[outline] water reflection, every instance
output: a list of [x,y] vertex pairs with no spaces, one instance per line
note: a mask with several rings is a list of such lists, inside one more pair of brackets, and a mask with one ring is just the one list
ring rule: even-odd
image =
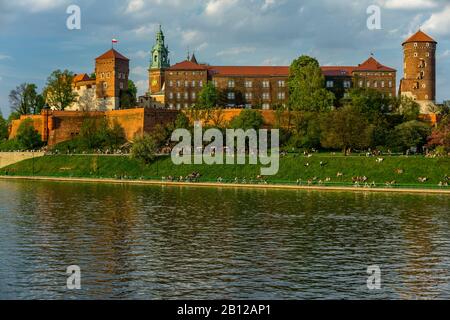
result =
[[[0,181],[0,298],[167,299],[171,298],[244,299],[343,299],[365,298],[424,299],[449,297],[449,197],[353,193],[294,192],[258,190],[181,188],[136,186]],[[65,289],[65,268],[74,263],[82,268],[82,291],[70,292]],[[382,268],[383,290],[371,293],[366,286],[367,266],[376,264]]]

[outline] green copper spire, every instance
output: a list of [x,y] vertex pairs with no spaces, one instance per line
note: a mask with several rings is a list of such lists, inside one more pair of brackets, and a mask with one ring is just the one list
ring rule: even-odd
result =
[[168,68],[170,67],[169,52],[168,48],[165,44],[165,38],[160,24],[159,29],[159,30],[156,36],[156,43],[153,48],[151,54],[152,52],[152,56],[150,64],[150,68],[153,69],[161,69]]

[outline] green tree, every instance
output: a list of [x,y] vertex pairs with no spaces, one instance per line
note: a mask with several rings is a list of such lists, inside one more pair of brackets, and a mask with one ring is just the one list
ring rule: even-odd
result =
[[404,152],[411,148],[416,148],[421,149],[427,142],[427,140],[431,133],[431,128],[428,124],[415,120],[406,122],[396,127],[394,132],[394,136],[392,142],[392,146],[400,149]]
[[370,146],[373,127],[359,110],[349,106],[347,106],[333,111],[329,115],[323,118],[322,123],[322,132],[321,143],[323,147],[334,149],[342,149],[345,155],[347,151],[353,149],[363,149]]
[[368,117],[370,121],[374,120],[376,118],[380,115],[390,113],[391,109],[394,102],[391,98],[378,91],[374,89],[355,88],[349,91],[349,97],[345,101],[346,105],[351,105],[352,107]]
[[121,90],[120,95],[120,109],[128,109],[133,108],[136,106],[137,102],[137,88],[135,84],[132,80],[128,80],[128,89],[126,90]]
[[393,111],[397,114],[402,115],[405,121],[410,121],[417,120],[420,114],[420,105],[411,98],[406,96],[398,96],[394,101],[394,109]]
[[205,84],[199,93],[197,107],[201,109],[213,109],[217,106],[219,98],[219,93],[217,89],[212,82],[207,82],[209,83]]
[[35,114],[39,113],[43,107],[45,103],[43,97],[37,93],[37,86],[34,84],[23,83],[10,92],[9,97],[12,112],[16,112],[20,115]]
[[240,114],[232,119],[230,124],[233,129],[241,129],[246,130],[253,129],[258,130],[263,126],[264,122],[263,116],[257,110],[245,109],[246,110],[242,110]]
[[182,112],[178,114],[174,125],[176,130],[177,129],[190,129],[191,125],[190,124],[189,118]]
[[141,161],[147,164],[151,163],[156,157],[158,150],[158,144],[153,136],[148,134],[144,134],[143,136],[136,139],[135,140],[132,147],[131,152],[133,158]]
[[132,100],[133,103],[136,103],[137,101],[137,96],[138,90],[135,84],[132,80],[128,80],[128,92],[130,93]]
[[0,141],[8,139],[8,122],[4,119],[2,114],[0,110]]
[[67,70],[62,71],[60,70],[56,70],[48,77],[46,87],[44,90],[44,96],[46,101],[49,106],[58,110],[64,110],[72,104],[76,99],[77,95],[72,89],[74,74]]
[[444,148],[445,151],[450,152],[450,115],[446,115],[439,123],[437,127],[433,129],[433,131],[431,135],[428,140],[428,147],[433,148],[440,147]]
[[42,141],[41,136],[34,127],[32,119],[25,119],[21,124],[18,129],[16,139],[18,142],[22,149],[29,150],[34,150],[41,147],[43,145]]
[[288,102],[289,111],[313,111],[317,112],[322,111],[329,111],[333,106],[334,100],[335,98],[333,93],[325,89],[325,79],[323,73],[317,60],[311,57],[304,55],[293,61],[290,68],[290,73],[288,81],[289,93],[289,104]]
[[292,136],[289,142],[289,147],[302,148],[320,148],[321,133],[320,120],[323,114],[314,112],[296,112],[293,116],[293,125],[291,129]]

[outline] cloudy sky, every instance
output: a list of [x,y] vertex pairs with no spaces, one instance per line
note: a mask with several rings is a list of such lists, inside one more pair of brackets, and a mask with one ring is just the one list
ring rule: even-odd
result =
[[[196,53],[198,60],[217,65],[288,65],[293,59],[302,54],[316,56],[322,65],[356,65],[364,61],[373,52],[379,61],[399,70],[399,80],[402,75],[402,41],[420,27],[431,35],[439,42],[438,59],[438,101],[450,98],[450,0],[181,0],[0,0],[0,107],[4,115],[9,114],[8,92],[22,82],[36,83],[41,90],[48,75],[55,69],[68,69],[76,73],[89,73],[94,70],[94,58],[110,48],[112,38],[119,38],[118,50],[131,59],[131,79],[137,83],[141,93],[145,91],[150,52],[158,25],[162,24],[171,53],[172,63],[185,59],[188,48]],[[66,25],[68,5],[78,5],[81,9],[81,30],[68,30]],[[367,9],[371,4],[381,7],[381,30],[368,30],[367,25]]]

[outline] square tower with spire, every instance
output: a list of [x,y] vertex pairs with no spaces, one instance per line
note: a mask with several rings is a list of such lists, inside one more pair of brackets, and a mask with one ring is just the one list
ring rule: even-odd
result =
[[152,49],[151,54],[151,58],[149,70],[149,95],[154,99],[159,102],[164,103],[165,76],[165,72],[170,66],[169,51],[168,46],[165,45],[165,36],[160,25],[156,37],[156,42]]

